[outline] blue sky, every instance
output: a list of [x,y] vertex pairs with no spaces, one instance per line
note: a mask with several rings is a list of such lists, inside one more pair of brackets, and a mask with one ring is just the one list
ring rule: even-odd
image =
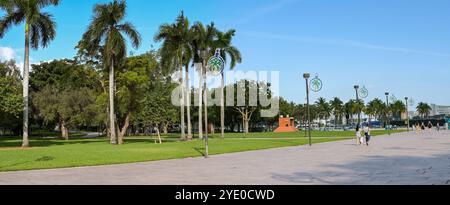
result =
[[[448,92],[450,73],[450,4],[449,0],[237,0],[217,1],[195,0],[128,0],[128,14],[127,19],[135,25],[143,36],[143,45],[134,53],[142,53],[157,45],[153,41],[153,37],[160,24],[173,22],[180,10],[184,10],[191,21],[213,22],[222,30],[233,28],[237,30],[234,43],[242,52],[244,62],[237,67],[238,70],[273,70],[280,71],[281,85],[281,93],[286,99],[301,103],[305,102],[304,82],[300,75],[305,72],[318,73],[324,82],[324,89],[319,93],[313,94],[312,98],[323,97],[330,99],[335,96],[340,96],[344,101],[354,97],[353,84],[365,85],[369,89],[370,99],[377,97],[384,99],[384,92],[389,91],[398,98],[411,97],[416,101],[450,105],[450,96]],[[58,25],[56,39],[48,48],[31,52],[32,62],[63,58],[72,58],[76,52],[74,48],[89,23],[93,5],[107,0],[86,0],[80,1],[62,0],[60,7],[45,9],[53,14]],[[23,25],[10,30],[4,38],[0,40],[0,58],[13,57],[19,62],[23,61]]]

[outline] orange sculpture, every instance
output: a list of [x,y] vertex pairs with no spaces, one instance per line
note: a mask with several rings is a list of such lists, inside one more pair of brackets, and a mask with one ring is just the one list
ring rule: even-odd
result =
[[286,118],[282,116],[280,116],[279,121],[279,127],[274,131],[275,133],[290,132],[297,132],[299,131],[295,126],[294,118],[290,117],[289,118],[289,114]]

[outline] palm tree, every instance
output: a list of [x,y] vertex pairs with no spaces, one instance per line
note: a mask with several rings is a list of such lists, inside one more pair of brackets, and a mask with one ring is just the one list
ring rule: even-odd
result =
[[[222,32],[217,32],[217,40],[215,43],[215,47],[219,49],[221,49],[221,56],[225,61],[230,60],[230,70],[234,69],[237,63],[241,63],[242,61],[241,53],[240,52],[237,48],[232,45],[232,38],[233,38],[235,34],[235,30],[231,29],[224,33]],[[224,71],[222,71],[221,74],[220,100],[221,100],[221,136],[222,140],[224,138],[225,122],[225,113],[224,90]]]
[[207,98],[206,79],[207,69],[206,67],[208,59],[208,55],[212,55],[214,51],[213,47],[215,43],[218,32],[213,23],[212,23],[205,27],[202,23],[198,22],[193,25],[192,30],[192,40],[194,55],[193,62],[201,64],[199,73],[200,75],[199,83],[200,87],[199,92],[199,136],[202,140],[203,136],[202,123],[202,104],[203,106],[202,97],[205,102],[205,113],[204,117],[205,121],[205,132],[207,137],[208,131],[207,106]]
[[347,125],[349,120],[353,120],[353,116],[355,113],[353,111],[353,104],[355,103],[354,100],[349,100],[348,102],[344,104],[344,111],[347,122]]
[[428,117],[432,109],[427,103],[420,102],[417,107],[417,112],[420,114],[422,118]]
[[8,12],[11,11],[12,7],[12,1],[5,0],[1,0],[3,1],[0,1],[0,9],[3,9]]
[[406,112],[406,106],[404,102],[403,104],[403,101],[398,100],[396,101],[392,104],[391,105],[391,109],[394,115],[402,117],[401,116],[401,114],[405,112]]
[[322,116],[325,120],[325,128],[327,125],[327,119],[331,114],[332,109],[331,108],[329,104],[327,102],[325,98],[320,97],[316,102],[317,107],[318,109],[319,119],[322,119]]
[[339,99],[341,98],[336,97],[329,103],[333,111],[333,114],[335,118],[335,124],[337,125],[338,122],[341,117],[342,117],[343,113],[343,101]]
[[184,140],[186,139],[185,128],[185,88],[185,83],[183,80],[183,65],[189,64],[191,48],[190,47],[191,36],[190,32],[189,23],[188,19],[185,17],[182,11],[174,24],[165,24],[161,25],[158,32],[154,38],[156,42],[163,41],[163,44],[161,50],[162,64],[171,69],[172,67],[176,70],[180,71],[181,99],[181,139]]
[[364,109],[364,113],[368,115],[369,119],[368,120],[369,126],[372,120],[372,116],[376,116],[377,111],[376,102],[373,100],[371,101],[366,105]]
[[56,24],[51,14],[40,10],[51,5],[56,6],[59,4],[59,0],[11,0],[9,1],[1,1],[0,7],[7,11],[6,15],[0,19],[0,38],[2,38],[11,26],[20,24],[24,22],[25,24],[25,50],[23,78],[23,97],[24,101],[23,118],[23,136],[22,147],[29,147],[28,133],[29,91],[29,56],[30,42],[32,49],[37,50],[41,46],[44,48],[48,46],[51,41],[56,37]]
[[380,120],[383,116],[385,114],[386,108],[384,107],[386,107],[385,103],[381,100],[377,98],[373,99],[375,100],[370,101],[366,107],[366,112],[370,112],[366,114],[370,115],[369,116],[369,118],[371,114]]
[[[137,49],[140,45],[141,39],[140,35],[132,24],[124,21],[126,14],[126,2],[123,0],[115,0],[107,4],[96,4],[93,10],[94,14],[91,22],[80,43],[81,47],[88,49],[97,49],[101,47],[102,60],[105,68],[109,68],[109,110],[110,140],[111,144],[123,144],[123,139],[117,139],[116,136],[115,117],[114,106],[114,91],[115,87],[114,78],[114,67],[122,62],[126,56],[127,51],[126,44],[125,35],[130,38],[133,47]],[[104,45],[98,45],[102,43]]]
[[353,106],[352,107],[352,111],[354,114],[358,114],[361,113],[365,106],[364,103],[364,101],[360,99],[358,100],[354,100]]

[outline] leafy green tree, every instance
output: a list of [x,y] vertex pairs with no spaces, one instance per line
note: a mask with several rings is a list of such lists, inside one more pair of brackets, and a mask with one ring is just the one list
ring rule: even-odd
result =
[[101,53],[104,68],[109,68],[109,110],[110,140],[111,144],[116,144],[118,143],[116,135],[114,97],[114,90],[115,86],[114,75],[115,74],[114,67],[120,65],[126,57],[127,50],[125,36],[129,37],[134,48],[139,48],[141,41],[140,35],[132,24],[124,21],[126,14],[126,2],[123,0],[113,0],[115,1],[105,4],[95,4],[93,11],[94,15],[88,28],[78,46],[81,50],[85,50],[90,54],[94,54]]
[[[139,109],[137,106],[144,96],[145,93],[153,92],[149,84],[153,79],[156,81],[157,76],[153,76],[158,73],[159,66],[156,60],[154,53],[148,53],[141,55],[127,58],[123,70],[117,74],[117,96],[118,100],[117,119],[119,128],[118,143],[123,144],[125,135],[130,125],[130,121],[133,116]],[[169,88],[165,88],[170,92]],[[171,97],[170,93],[167,97]]]
[[10,29],[12,25],[19,25],[24,22],[25,24],[25,57],[23,77],[23,106],[24,104],[23,113],[23,138],[22,147],[29,147],[28,133],[29,119],[28,120],[29,104],[29,49],[31,43],[31,48],[37,50],[40,45],[45,48],[56,36],[56,24],[51,14],[47,12],[43,12],[42,9],[52,5],[57,6],[60,0],[11,0],[9,1],[2,1],[0,8],[4,8],[7,12],[0,20],[0,38],[3,38],[8,29]]
[[138,115],[138,117],[143,124],[150,125],[154,126],[157,132],[159,140],[159,143],[162,143],[160,132],[160,128],[163,127],[166,131],[168,126],[174,124],[179,121],[178,109],[171,104],[171,88],[175,88],[176,84],[164,82],[159,81],[152,86],[152,91],[145,94],[139,105],[141,109]]
[[79,64],[72,60],[64,59],[62,60],[54,60],[50,62],[46,62],[36,65],[32,65],[33,69],[30,75],[30,87],[32,92],[37,92],[39,91],[48,85],[53,85],[62,90],[66,89],[75,88],[87,87],[88,88],[97,89],[100,87],[99,78],[99,74],[93,69],[91,67]]
[[30,73],[31,79],[30,83],[33,109],[33,113],[36,114],[36,119],[41,120],[48,125],[58,125],[61,131],[62,138],[68,140],[69,138],[69,129],[85,125],[89,126],[99,123],[95,106],[95,101],[99,85],[98,80],[99,76],[92,68],[79,64],[74,61],[65,59],[63,60],[56,60],[49,62],[42,63],[38,65],[33,65],[33,71]]
[[22,97],[20,91],[22,88],[20,81],[20,77],[18,69],[15,65],[15,61],[10,61],[6,62],[0,62],[0,128],[12,130],[17,135],[20,128],[20,122],[21,118],[20,114],[23,108],[23,104]]
[[69,128],[73,126],[78,126],[90,124],[90,120],[94,118],[96,114],[94,109],[96,96],[94,90],[87,88],[68,89],[62,90],[55,86],[48,85],[39,91],[34,93],[33,102],[39,112],[39,116],[43,118],[46,123],[50,123],[57,122],[60,128],[62,138],[69,141]]
[[[234,109],[240,114],[240,118],[242,122],[244,133],[250,133],[250,123],[254,114],[260,110],[261,106],[259,100],[258,95],[264,94],[271,98],[270,84],[262,82],[258,82],[247,80],[242,80],[227,86],[233,86],[234,92],[234,96],[235,104]],[[238,99],[242,97],[238,97],[242,94],[243,98],[242,104],[238,104]],[[251,92],[256,92],[257,96],[253,96]],[[267,93],[262,93],[262,91],[267,91]]]

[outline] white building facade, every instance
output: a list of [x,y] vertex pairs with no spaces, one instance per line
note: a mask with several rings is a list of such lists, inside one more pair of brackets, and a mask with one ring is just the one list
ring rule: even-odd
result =
[[450,106],[445,106],[433,104],[430,105],[430,106],[432,109],[430,114],[431,116],[442,115],[450,115]]

